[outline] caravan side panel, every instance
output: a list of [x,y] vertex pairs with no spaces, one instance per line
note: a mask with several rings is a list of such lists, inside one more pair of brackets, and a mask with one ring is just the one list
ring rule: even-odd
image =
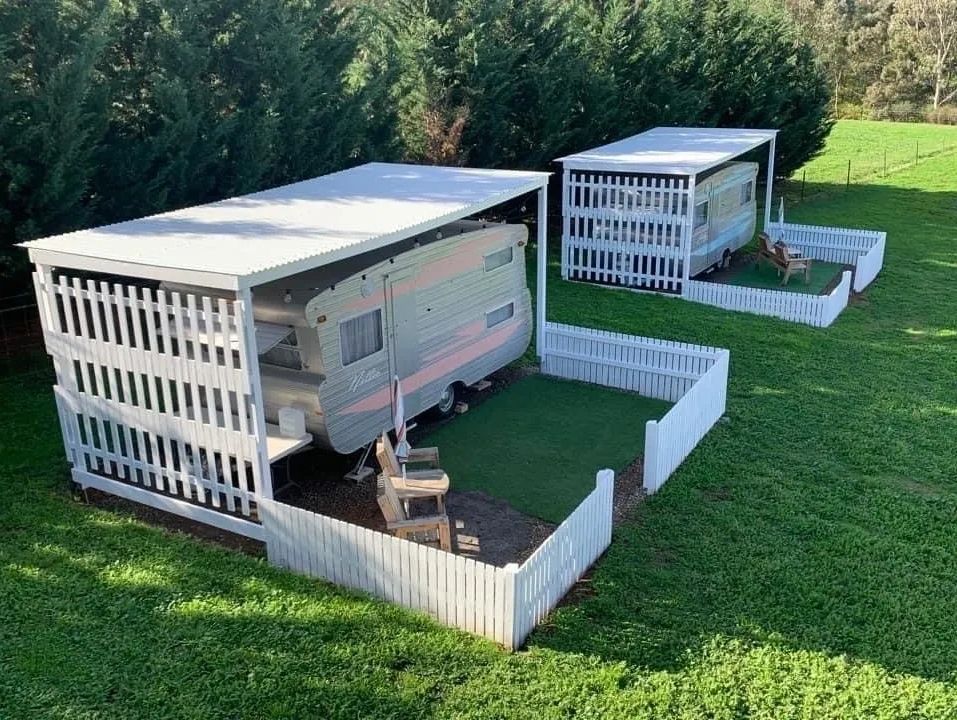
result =
[[[392,426],[390,382],[395,371],[388,288],[399,295],[413,293],[418,348],[418,362],[416,368],[403,368],[400,374],[406,399],[406,416],[413,416],[435,405],[443,389],[452,382],[472,383],[521,356],[529,344],[533,319],[525,273],[524,246],[528,231],[523,225],[493,225],[425,245],[372,267],[320,294],[306,306],[307,321],[316,325],[326,377],[318,389],[329,445],[338,452],[352,452]],[[352,321],[368,330],[374,317],[381,323],[381,348],[352,362],[342,348],[343,324]],[[364,339],[368,349],[376,346],[372,335]],[[410,303],[403,302],[404,312],[409,312]]]

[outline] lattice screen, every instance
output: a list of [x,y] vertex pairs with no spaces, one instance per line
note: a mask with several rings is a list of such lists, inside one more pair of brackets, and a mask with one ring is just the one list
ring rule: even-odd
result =
[[688,206],[693,191],[687,177],[659,177],[571,170],[564,172],[563,211],[562,274],[565,279],[582,280],[666,292],[680,292],[687,246],[690,241]]
[[249,375],[243,301],[187,294],[60,276],[55,283],[49,270],[42,268],[34,276],[48,353],[53,357],[57,377],[56,396],[67,457],[77,471],[151,490],[202,506],[254,518],[264,470],[258,456],[259,408]]

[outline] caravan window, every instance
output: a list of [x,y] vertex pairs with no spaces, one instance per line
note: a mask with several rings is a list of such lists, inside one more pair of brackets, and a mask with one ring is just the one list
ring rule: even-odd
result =
[[740,193],[740,204],[743,205],[750,203],[753,196],[753,181],[750,180],[741,186]]
[[487,328],[490,328],[503,322],[514,316],[514,303],[508,303],[508,304],[487,313],[486,314],[486,320]]
[[292,331],[279,342],[269,350],[260,356],[260,361],[262,364],[281,367],[296,370],[302,370],[302,361],[295,331]]
[[694,225],[694,229],[698,229],[708,224],[709,201],[705,201],[700,203],[695,206]]
[[484,257],[485,269],[486,272],[499,268],[512,262],[513,258],[513,247],[509,246],[505,248],[489,254]]
[[343,321],[339,323],[341,357],[343,367],[371,355],[383,349],[382,312],[381,308]]

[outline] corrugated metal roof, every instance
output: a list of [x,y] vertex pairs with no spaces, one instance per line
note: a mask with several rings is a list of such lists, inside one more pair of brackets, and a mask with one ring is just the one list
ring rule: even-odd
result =
[[701,128],[658,127],[640,134],[589,150],[559,158],[568,169],[599,170],[603,169],[654,174],[681,175],[695,175],[752,150],[773,139],[779,131],[769,129]]
[[233,288],[247,287],[350,257],[473,214],[543,186],[549,173],[375,163],[370,164],[266,191],[117,224],[60,235],[24,243],[34,261],[64,267],[117,272],[133,276]]

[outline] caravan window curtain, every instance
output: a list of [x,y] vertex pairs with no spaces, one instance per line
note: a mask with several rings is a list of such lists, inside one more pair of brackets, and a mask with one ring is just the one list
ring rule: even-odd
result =
[[372,311],[344,321],[339,324],[342,365],[346,366],[380,351],[383,347],[382,316],[382,309]]

